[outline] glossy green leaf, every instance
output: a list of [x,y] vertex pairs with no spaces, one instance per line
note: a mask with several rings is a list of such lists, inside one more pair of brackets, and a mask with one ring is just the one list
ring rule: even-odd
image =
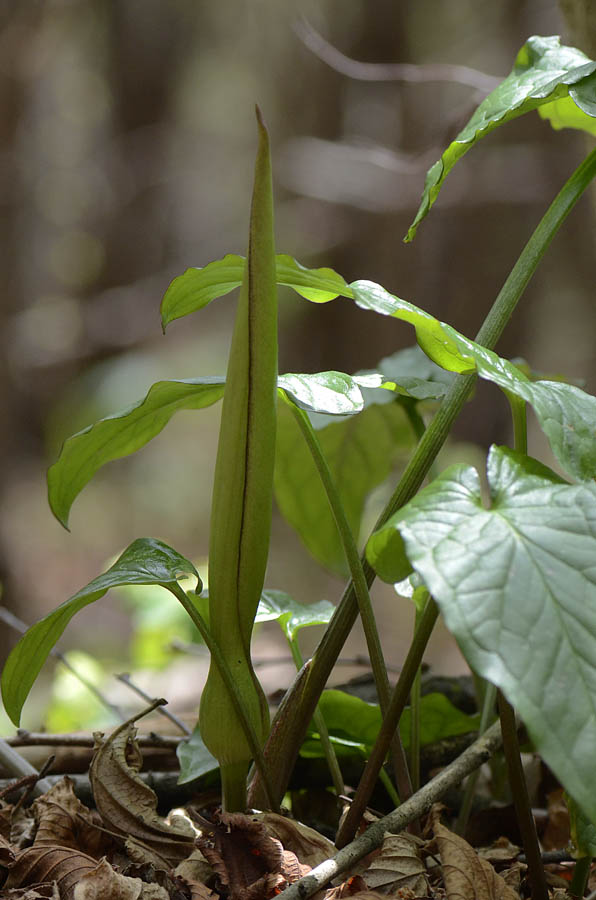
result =
[[518,54],[512,72],[478,107],[468,123],[428,172],[420,207],[406,237],[406,242],[413,239],[419,224],[433,205],[446,177],[455,164],[476,143],[496,128],[515,118],[536,109],[546,118],[550,118],[555,128],[574,127],[596,135],[596,81],[594,76],[596,64],[578,49],[561,45],[558,36],[543,37],[536,36],[529,38]]
[[110,461],[130,455],[144,446],[163,429],[175,412],[182,409],[195,409],[207,407],[222,398],[225,380],[221,378],[210,377],[178,381],[160,381],[152,386],[144,399],[120,412],[102,419],[65,440],[58,460],[48,470],[48,494],[50,507],[60,522],[67,528],[69,514],[73,501],[99,468]]
[[178,779],[178,784],[185,784],[203,776],[218,769],[219,765],[217,761],[208,750],[201,737],[200,730],[197,725],[188,741],[184,741],[179,744],[176,752],[180,765],[180,773]]
[[395,536],[405,543],[408,557],[438,603],[447,624],[474,671],[501,688],[522,717],[539,752],[592,820],[596,820],[596,794],[585,791],[585,786],[596,782],[596,629],[596,486],[590,483],[570,485],[533,459],[503,448],[492,448],[487,466],[491,505],[484,508],[478,473],[468,466],[454,466],[421,492],[369,540],[366,553],[371,564],[388,573]]
[[[223,259],[214,261],[201,268],[190,268],[172,281],[165,294],[161,306],[162,326],[164,330],[170,322],[203,308],[213,300],[228,293],[241,284],[245,260],[243,256],[228,254]],[[351,297],[351,292],[344,279],[333,270],[328,268],[310,269],[303,266],[289,255],[279,253],[276,257],[276,273],[277,283],[291,287],[299,294],[312,302],[325,303],[339,296]]]
[[[360,746],[368,753],[376,740],[381,724],[381,715],[379,705],[368,703],[355,696],[339,690],[327,690],[322,693],[319,706],[322,712],[331,737],[343,741],[343,747],[337,749],[340,754],[347,755]],[[456,708],[442,693],[432,693],[421,697],[421,746],[432,744],[447,737],[477,731],[480,717],[467,715]],[[400,733],[405,747],[409,747],[411,720],[410,708],[406,706],[400,722]],[[301,750],[301,755],[314,757],[323,755],[318,739],[308,738]]]
[[160,540],[144,538],[134,541],[105,573],[96,578],[36,624],[32,626],[20,640],[10,654],[3,670],[1,684],[3,701],[7,713],[15,724],[19,724],[22,707],[37,676],[49,653],[62,634],[69,621],[79,610],[101,598],[111,588],[131,584],[142,585],[159,584],[166,587],[177,582],[180,577],[195,576],[200,590],[200,579],[193,564]]
[[[158,382],[152,386],[144,399],[120,412],[102,419],[65,440],[57,463],[50,467],[48,474],[48,489],[50,506],[55,516],[66,528],[72,503],[83,488],[103,464],[131,454],[140,449],[161,432],[174,413],[180,410],[205,408],[220,400],[224,393],[225,379],[216,375],[194,379]],[[359,412],[363,407],[362,391],[355,378],[337,372],[312,374],[289,374],[278,377],[278,389],[301,408],[330,415],[349,415]],[[377,382],[380,386],[384,379],[377,375]]]
[[256,617],[255,622],[277,621],[289,642],[294,641],[299,630],[305,627],[328,624],[335,611],[335,607],[328,601],[323,600],[308,604],[300,604],[288,594],[282,591],[272,590],[265,590],[262,594]]
[[554,454],[564,468],[576,478],[584,480],[596,477],[596,399],[576,386],[557,381],[533,381],[517,366],[462,335],[450,326],[437,320],[425,313],[419,320],[412,311],[418,309],[406,303],[408,315],[404,315],[404,301],[390,294],[378,285],[368,282],[355,282],[353,286],[356,304],[380,313],[408,321],[415,325],[420,346],[440,366],[455,372],[477,372],[480,377],[494,383],[531,404]]
[[[317,435],[337,488],[353,534],[358,537],[365,500],[372,489],[383,482],[388,475],[400,452],[412,442],[411,427],[398,403],[371,404],[359,415],[321,427]],[[275,496],[281,512],[296,531],[314,558],[333,571],[346,575],[347,569],[343,546],[318,472],[292,412],[285,404],[279,407],[275,480]]]

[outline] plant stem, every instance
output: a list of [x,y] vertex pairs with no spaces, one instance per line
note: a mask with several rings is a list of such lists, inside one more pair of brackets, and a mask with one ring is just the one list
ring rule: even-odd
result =
[[[475,789],[479,773],[477,769],[467,779],[462,803],[455,830],[460,835],[464,837],[475,793]],[[479,728],[479,733],[482,734],[488,729],[490,720],[494,713],[494,708],[497,692],[496,687],[488,682],[484,681],[485,689],[482,707],[481,718]]]
[[[291,408],[312,456],[313,460],[318,471],[342,542],[348,565],[365,636],[382,715],[385,716],[390,702],[390,688],[387,671],[363,566],[340,496],[315,431],[306,412],[291,403]],[[391,752],[398,793],[403,801],[412,795],[412,787],[406,758],[400,734],[396,731],[391,743]]]
[[412,822],[428,811],[447,791],[488,760],[501,744],[500,722],[496,722],[489,730],[408,800],[391,813],[370,825],[364,833],[334,856],[320,864],[305,876],[285,889],[285,900],[305,900],[320,890],[325,884],[338,875],[349,870],[365,856],[380,846],[387,832],[394,834],[401,832]]
[[574,898],[583,898],[587,884],[592,862],[592,857],[586,856],[578,859],[575,865],[572,878],[569,889],[569,894]]
[[[294,713],[275,734],[266,747],[266,754],[278,759],[282,754],[286,761],[283,769],[273,775],[277,797],[282,798],[287,780],[320,694],[355,621],[358,611],[354,584],[350,582],[313,658],[313,663],[306,676],[306,684],[297,681],[290,687],[288,701]],[[476,337],[476,342],[490,349],[494,348],[547,248],[568,215],[596,174],[596,150],[593,150],[575,171],[557,195],[527,243],[501,290]],[[460,375],[454,381],[421,439],[392,496],[376,525],[375,530],[383,524],[417,492],[470,393],[476,380],[476,375]],[[365,560],[362,568],[369,588],[376,574]],[[259,794],[258,783],[254,793]]]
[[[531,886],[533,900],[547,900],[548,892],[535,821],[533,816],[520,753],[514,709],[499,689],[497,694],[503,739],[503,746],[510,786],[528,866],[528,875]],[[527,453],[527,425],[526,406],[524,401],[507,393],[511,409],[514,431],[514,448],[521,453]]]
[[[338,796],[345,794],[345,785],[335,750],[330,740],[329,733],[320,707],[317,705],[313,714],[313,722],[318,732],[321,744],[333,783],[335,791]],[[288,636],[288,642],[297,670],[300,671],[305,664],[296,639],[290,639]]]
[[498,702],[504,751],[512,795],[527,861],[532,900],[548,900],[548,892],[535,823],[532,812],[520,754],[514,710],[502,693],[498,690]]
[[418,671],[430,636],[438,616],[438,608],[433,598],[429,596],[400,675],[377,737],[354,798],[337,835],[336,846],[340,848],[346,845],[355,835],[388,751],[392,735],[396,732],[401,715],[411,691],[412,685]]
[[[262,781],[264,794],[271,810],[279,811],[279,804],[275,801],[276,796],[262,748],[258,740],[252,724],[246,714],[242,698],[224,657],[219,647],[213,638],[205,622],[180,585],[168,583],[164,585],[179,601],[197,628],[218,668],[244,732],[251,751],[256,768]],[[244,801],[239,808],[246,808],[246,795],[244,792]],[[222,785],[224,776],[223,767],[221,767]],[[246,791],[246,779],[244,779],[244,791]],[[226,775],[226,784],[230,780]]]
[[[418,790],[420,786],[420,712],[421,690],[421,666],[418,666],[414,679],[410,695],[410,703],[411,721],[409,754],[410,760],[410,770],[414,792]],[[419,628],[422,615],[422,611],[417,606],[415,620],[415,634]]]

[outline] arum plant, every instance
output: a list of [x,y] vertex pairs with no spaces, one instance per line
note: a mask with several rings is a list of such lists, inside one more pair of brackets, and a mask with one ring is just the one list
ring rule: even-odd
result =
[[[223,403],[213,493],[209,556],[209,602],[211,634],[225,657],[241,694],[246,716],[263,744],[270,728],[267,700],[250,662],[250,638],[263,586],[267,563],[272,510],[276,420],[277,351],[277,292],[275,272],[271,170],[268,137],[259,113],[259,137],[250,225],[250,236],[230,353]],[[205,745],[220,763],[224,807],[231,812],[246,808],[246,776],[253,756],[217,664],[212,660],[200,707],[199,724]]]
[[[9,657],[1,680],[6,711],[17,724],[24,701],[49,651],[74,613],[118,584],[160,584],[179,600],[199,629],[212,655],[196,732],[181,754],[184,780],[218,764],[226,809],[279,805],[314,713],[336,750],[350,743],[368,756],[364,774],[337,841],[350,841],[390,748],[394,751],[400,801],[411,791],[402,740],[410,743],[415,778],[431,705],[419,698],[415,680],[434,624],[441,615],[475,674],[500,693],[501,716],[511,734],[505,741],[511,779],[521,778],[513,737],[516,714],[523,719],[534,745],[568,791],[582,822],[596,823],[596,795],[585,790],[596,778],[596,576],[596,399],[572,384],[533,376],[497,354],[494,348],[551,241],[596,174],[596,150],[591,152],[564,184],[529,239],[474,340],[372,281],[348,282],[330,268],[308,269],[288,255],[274,253],[270,162],[266,131],[259,117],[259,137],[247,258],[234,255],[188,270],[170,284],[161,306],[162,328],[240,287],[240,295],[227,375],[157,382],[137,404],[70,437],[48,474],[50,508],[66,527],[73,502],[100,466],[141,449],[164,428],[177,409],[203,409],[224,397],[211,520],[209,563],[209,624],[197,591],[185,591],[179,580],[197,575],[193,564],[162,542],[146,538],[131,545],[110,569],[31,628]],[[410,241],[435,202],[450,169],[481,139],[513,118],[536,111],[556,128],[571,127],[596,135],[596,63],[553,37],[528,39],[508,77],[484,102],[428,174],[421,205],[407,237]],[[372,372],[351,375],[334,371],[277,375],[276,283],[289,286],[310,303],[327,303],[341,296],[397,325],[414,327],[418,346],[379,362]],[[274,490],[279,507],[316,559],[351,578],[333,614],[302,606],[282,593],[263,592]],[[251,664],[250,639],[255,617],[287,615],[295,621],[328,623],[312,660],[301,669],[270,728],[266,701]],[[435,460],[478,377],[498,386],[510,400],[515,434],[514,447],[492,447],[487,458],[488,503],[477,470],[463,463],[438,473]],[[412,577],[423,598],[412,643],[394,690],[389,689],[369,591],[376,576],[393,585]],[[380,700],[374,734],[345,733],[370,719],[367,714],[338,717],[343,702],[323,689],[358,613],[362,616]],[[408,452],[409,460],[359,557],[366,499]],[[525,409],[532,409],[564,476],[527,455]],[[450,713],[432,738],[461,733],[462,722]],[[576,842],[581,860],[594,856],[592,838]],[[247,800],[246,783],[251,759],[256,766]],[[535,896],[544,895],[543,879],[535,878]],[[519,785],[520,816],[529,820]],[[585,872],[578,871],[577,888],[580,892]],[[413,689],[413,711],[404,708]]]

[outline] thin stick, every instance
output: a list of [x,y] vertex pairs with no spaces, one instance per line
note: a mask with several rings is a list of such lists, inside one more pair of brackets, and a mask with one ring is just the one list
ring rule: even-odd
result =
[[361,62],[348,57],[327,41],[310,23],[304,16],[294,22],[294,31],[310,51],[334,70],[352,79],[364,81],[404,81],[412,83],[445,82],[455,82],[472,88],[480,94],[487,94],[501,84],[502,78],[495,77],[466,66],[447,64],[411,64],[395,63],[385,64]]
[[[129,673],[122,673],[114,677],[126,685],[138,695],[148,702],[152,702],[153,698],[137,685],[133,683]],[[173,713],[164,707],[159,706],[157,710],[162,715],[167,718],[181,730],[184,734],[188,736],[192,733],[185,723],[181,720]]]
[[[126,720],[126,714],[116,705],[112,703],[100,692],[98,688],[76,669],[60,651],[54,647],[49,651],[50,655],[59,660],[71,674],[111,712],[121,721]],[[28,631],[29,626],[10,611],[4,607],[0,605],[0,619],[6,624],[22,635]]]
[[452,787],[457,784],[473,771],[485,763],[502,744],[500,723],[496,722],[482,737],[477,740],[454,761],[393,812],[369,826],[366,832],[340,851],[332,858],[315,867],[308,875],[286,888],[284,892],[284,900],[305,900],[317,892],[329,881],[352,867],[365,856],[380,846],[387,832],[398,833],[405,829],[410,823],[424,814]]
[[40,796],[48,791],[51,786],[46,778],[39,778],[39,772],[26,760],[4,740],[0,738],[0,763],[5,769],[16,777],[34,776],[37,780],[32,792],[36,796]]
[[[71,747],[93,748],[94,744],[93,735],[62,733],[49,734],[41,732],[30,732],[23,730],[19,730],[16,735],[5,739],[5,743],[12,747],[26,746]],[[170,735],[161,735],[151,732],[150,734],[137,736],[135,740],[140,747],[165,748],[175,750],[186,738]]]

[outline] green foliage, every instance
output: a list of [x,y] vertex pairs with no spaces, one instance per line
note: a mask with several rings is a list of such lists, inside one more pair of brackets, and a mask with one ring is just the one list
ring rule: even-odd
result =
[[496,128],[526,113],[537,110],[542,117],[550,119],[554,128],[573,127],[596,135],[596,63],[575,48],[562,46],[558,36],[545,37],[536,36],[529,38],[518,54],[512,72],[478,107],[467,124],[427,173],[424,191],[420,207],[406,237],[408,242],[414,238],[419,224],[426,216],[434,203],[446,177],[457,162],[476,143]]
[[86,606],[102,598],[110,588],[126,585],[160,585],[168,589],[178,584],[178,579],[193,576],[197,579],[197,592],[202,587],[198,574],[193,564],[164,543],[153,538],[136,539],[106,572],[93,580],[56,609],[30,628],[12,651],[3,669],[1,687],[5,709],[13,722],[19,724],[22,707],[36,678],[49,653],[74,615]]
[[[70,437],[48,475],[50,506],[65,526],[73,500],[102,465],[137,451],[158,434],[178,409],[201,409],[224,397],[211,519],[209,596],[197,597],[202,585],[193,564],[159,540],[135,540],[112,567],[31,628],[10,655],[1,678],[6,712],[17,724],[27,694],[49,652],[74,614],[118,585],[159,585],[176,596],[212,652],[209,678],[202,697],[199,728],[179,752],[184,782],[220,766],[227,808],[245,805],[246,772],[252,757],[272,805],[283,795],[289,774],[284,761],[293,758],[318,703],[317,731],[342,753],[385,758],[387,744],[376,744],[382,718],[378,708],[336,691],[321,692],[358,603],[377,676],[382,665],[368,591],[369,575],[356,552],[366,500],[416,438],[417,446],[367,548],[368,561],[385,581],[399,582],[411,575],[408,592],[425,605],[418,619],[429,631],[438,607],[473,670],[501,690],[523,717],[536,747],[570,793],[578,852],[592,856],[596,799],[584,789],[596,779],[593,748],[596,738],[596,399],[572,384],[537,378],[492,350],[553,236],[596,173],[596,150],[591,153],[562,188],[522,253],[475,341],[371,281],[347,282],[330,268],[309,269],[274,250],[270,162],[267,135],[259,116],[259,139],[247,259],[232,255],[184,273],[170,284],[162,304],[162,327],[241,286],[227,376],[157,382],[139,403]],[[554,38],[533,37],[521,48],[510,76],[480,104],[469,123],[428,173],[422,201],[408,240],[432,206],[449,171],[468,150],[493,129],[535,108],[557,128],[574,127],[596,135],[596,63]],[[395,318],[414,327],[418,346],[381,361],[374,371],[351,376],[340,372],[277,375],[276,283],[288,285],[310,302],[325,303],[341,296],[374,313]],[[466,465],[453,466],[417,493],[477,375],[495,384],[512,400],[517,450],[492,447],[488,459],[489,505],[484,503],[478,472]],[[347,560],[352,581],[338,609],[323,600],[305,607],[281,591],[264,590],[274,482],[279,507],[315,558],[332,570],[344,572]],[[267,759],[276,761],[280,774],[268,771],[261,746],[268,733],[268,710],[249,655],[254,621],[278,620],[297,658],[296,633],[305,626],[326,625],[326,633],[304,678],[291,688],[269,741]],[[398,727],[406,746],[418,727],[422,745],[477,728],[477,719],[458,712],[439,694],[421,700],[419,713],[404,712]],[[526,404],[531,406],[560,466],[579,483],[571,484],[525,454]],[[415,662],[404,671],[418,670],[426,634],[421,623],[413,641]],[[302,754],[319,756],[322,747],[312,728]],[[395,697],[405,699],[413,686],[402,673]],[[183,590],[178,579],[191,575],[198,580],[195,594]],[[377,678],[378,695],[391,712],[384,679]],[[442,404],[425,430],[429,402]]]
[[437,601],[446,623],[473,670],[501,688],[522,717],[537,748],[571,794],[579,801],[592,819],[596,819],[596,797],[587,795],[584,786],[596,780],[596,759],[592,750],[596,736],[596,595],[593,561],[596,557],[596,487],[592,484],[569,485],[536,461],[508,449],[491,448],[487,469],[491,506],[484,508],[478,473],[472,468],[456,465],[437,478],[370,539],[367,550],[369,560],[385,577],[393,580],[391,563],[395,541],[398,575],[404,547],[409,560]]
[[[375,742],[382,722],[382,717],[378,704],[368,703],[346,692],[337,690],[327,690],[322,693],[319,705],[338,755],[353,755],[357,753],[368,757]],[[480,717],[467,715],[456,708],[442,693],[431,693],[421,697],[421,745],[425,746],[449,737],[476,731]],[[310,758],[321,758],[323,753],[315,727],[311,725],[310,734],[301,749],[301,755]],[[411,727],[411,712],[408,706],[404,711],[400,723],[400,731],[405,748],[409,748]]]

